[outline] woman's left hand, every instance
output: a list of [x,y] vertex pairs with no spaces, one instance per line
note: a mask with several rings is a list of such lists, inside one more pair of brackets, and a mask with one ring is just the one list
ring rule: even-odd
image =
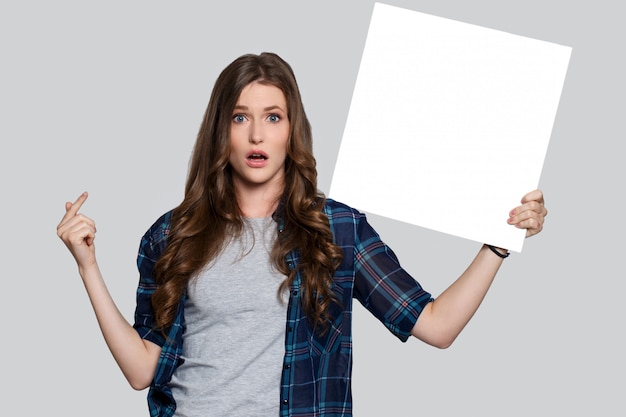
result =
[[548,212],[544,205],[544,198],[541,190],[534,190],[525,195],[521,201],[521,205],[513,209],[509,214],[508,223],[518,228],[526,229],[526,236],[527,238],[541,232],[546,217]]

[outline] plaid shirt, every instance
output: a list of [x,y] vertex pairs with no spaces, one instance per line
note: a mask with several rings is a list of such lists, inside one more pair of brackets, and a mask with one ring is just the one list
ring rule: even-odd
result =
[[[296,276],[290,290],[286,324],[285,350],[280,391],[280,416],[305,417],[335,417],[352,415],[351,383],[352,357],[352,301],[355,297],[394,334],[402,341],[406,341],[424,306],[432,300],[431,295],[401,268],[393,252],[380,239],[362,213],[329,199],[324,206],[336,243],[344,252],[343,262],[335,272],[333,288],[341,304],[332,303],[331,312],[334,322],[323,335],[313,329],[306,317],[301,306],[300,275]],[[153,311],[149,300],[156,287],[152,274],[154,265],[166,245],[172,212],[168,212],[155,222],[142,238],[137,262],[140,274],[134,325],[141,337],[162,346],[162,351],[148,395],[148,403],[151,417],[165,417],[174,415],[175,403],[168,385],[173,373],[181,363],[182,345],[185,328],[183,305],[185,300],[183,296],[176,319],[166,338],[153,328]],[[287,256],[288,266],[293,269],[298,265],[298,252],[294,251]],[[282,229],[282,222],[278,219],[278,231]]]

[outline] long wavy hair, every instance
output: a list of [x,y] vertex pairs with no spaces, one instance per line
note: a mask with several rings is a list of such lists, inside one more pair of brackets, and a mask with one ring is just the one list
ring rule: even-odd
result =
[[[277,86],[286,97],[290,130],[285,167],[284,188],[276,215],[284,222],[284,228],[276,240],[271,253],[272,264],[287,277],[280,287],[278,296],[290,287],[298,270],[301,274],[302,306],[313,326],[325,328],[330,318],[330,305],[338,300],[332,289],[332,276],[342,259],[342,250],[334,244],[327,217],[323,212],[324,196],[318,191],[316,164],[313,154],[311,127],[305,113],[297,83],[292,68],[275,53],[263,53],[259,55],[250,54],[239,57],[224,69],[216,81],[200,128],[191,158],[184,198],[180,205],[173,210],[167,246],[155,266],[156,290],[152,297],[156,327],[164,331],[173,323],[183,294],[188,283],[200,269],[216,257],[225,241],[230,237],[242,233],[243,222],[233,183],[232,170],[229,164],[230,144],[229,134],[233,111],[243,87],[253,82]],[[299,251],[299,266],[291,271],[285,257],[293,250]]]

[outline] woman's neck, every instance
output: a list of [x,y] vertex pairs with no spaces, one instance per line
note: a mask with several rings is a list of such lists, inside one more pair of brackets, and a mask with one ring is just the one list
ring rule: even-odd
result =
[[271,216],[277,208],[283,190],[275,187],[246,187],[241,185],[236,187],[237,201],[243,217],[250,218],[262,218]]

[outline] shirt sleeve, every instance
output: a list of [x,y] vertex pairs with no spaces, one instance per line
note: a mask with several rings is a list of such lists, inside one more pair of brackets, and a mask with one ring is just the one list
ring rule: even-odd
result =
[[167,213],[158,220],[153,225],[144,235],[141,240],[137,258],[137,265],[139,273],[139,282],[136,295],[136,308],[134,318],[135,322],[134,327],[139,334],[141,338],[148,340],[160,346],[165,345],[166,339],[160,331],[154,329],[154,313],[151,302],[151,298],[156,289],[157,285],[154,277],[154,267],[162,251],[166,244],[169,231],[169,225],[170,213]]
[[388,246],[384,244],[377,233],[369,224],[363,215],[356,226],[355,267],[355,283],[354,296],[395,335],[403,342],[408,339],[417,320],[424,307],[433,300],[431,294],[424,290],[418,282],[401,267],[396,256]]

